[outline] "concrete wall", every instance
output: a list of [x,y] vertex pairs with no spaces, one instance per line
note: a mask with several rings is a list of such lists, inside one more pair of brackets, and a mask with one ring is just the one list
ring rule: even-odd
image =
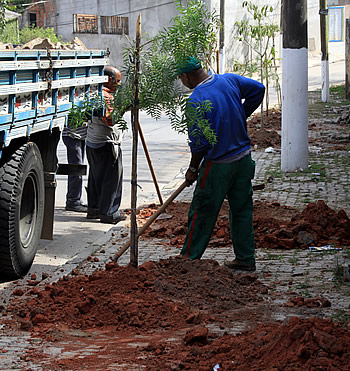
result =
[[[225,21],[225,71],[232,71],[235,60],[238,60],[241,64],[248,58],[249,60],[250,49],[247,45],[237,40],[237,31],[235,26],[235,22],[239,22],[243,20],[247,20],[255,24],[251,15],[247,12],[246,8],[242,8],[241,1],[233,2],[226,0]],[[274,23],[279,24],[280,5],[278,0],[272,0],[268,3],[275,9],[269,18],[269,23]],[[254,3],[260,7],[266,5],[266,1],[256,0]],[[277,40],[278,44],[279,40]]]
[[118,67],[122,66],[122,46],[128,44],[127,36],[118,35],[102,34],[100,20],[99,21],[99,34],[73,33],[73,18],[72,14],[86,14],[108,16],[115,15],[129,18],[129,35],[130,39],[135,39],[137,17],[141,12],[142,22],[142,31],[143,39],[154,35],[161,29],[168,26],[171,18],[175,16],[176,12],[175,4],[171,1],[153,0],[133,0],[109,1],[109,2],[97,0],[93,1],[77,0],[69,3],[68,7],[66,1],[63,5],[61,1],[56,1],[57,17],[57,33],[63,36],[63,41],[69,41],[77,37],[89,48],[104,49],[109,48],[111,52],[110,58],[112,64]]
[[[225,71],[232,71],[235,59],[244,62],[244,56],[249,52],[248,47],[237,40],[237,34],[235,26],[235,22],[238,22],[242,20],[250,20],[253,22],[252,16],[241,5],[241,1],[233,1],[226,0],[225,23]],[[320,27],[318,10],[319,12],[319,0],[308,0],[307,4],[308,8],[308,28],[309,50],[311,52],[320,52]],[[268,14],[266,19],[269,23],[273,23],[277,25],[281,28],[281,0],[270,0],[267,4],[273,7],[273,12]],[[276,47],[278,58],[281,54],[281,47],[282,35],[276,37]],[[255,4],[261,7],[261,6],[266,5],[266,0],[256,0]],[[219,9],[220,0],[214,0]]]
[[[128,17],[129,23],[129,39],[135,39],[136,20],[140,12],[142,17],[142,33],[144,38],[151,37],[164,27],[168,27],[171,19],[177,14],[176,4],[170,0],[78,0],[73,1],[63,0],[49,0],[45,5],[45,22],[47,26],[55,27],[58,34],[63,36],[63,41],[70,41],[76,36],[81,39],[88,48],[104,49],[109,48],[111,52],[111,63],[119,67],[123,64],[122,53],[122,47],[127,44],[127,37],[119,35],[102,34],[99,20],[99,34],[83,33],[73,33],[73,14],[86,14],[102,16],[113,15]],[[234,24],[243,19],[251,19],[251,17],[241,5],[243,0],[225,0],[224,34],[225,38],[225,71],[231,71],[235,60],[244,61],[244,55],[248,53],[248,48],[238,41]],[[308,28],[309,52],[320,53],[320,43],[319,0],[308,0]],[[274,10],[269,16],[269,22],[280,25],[281,19],[281,0],[271,0],[267,3],[272,6]],[[215,11],[220,16],[220,4],[222,0],[204,0],[210,11]],[[277,54],[281,55],[281,35],[275,39]],[[343,49],[343,45],[330,45],[330,52],[334,49],[339,50]],[[258,6],[266,5],[266,0],[254,0]],[[348,16],[350,6],[346,6],[346,16]],[[41,9],[38,5],[32,7],[30,11],[34,11],[37,7]]]

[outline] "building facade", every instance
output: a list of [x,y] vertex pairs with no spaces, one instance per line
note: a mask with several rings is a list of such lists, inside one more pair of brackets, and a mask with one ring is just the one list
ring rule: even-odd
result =
[[[168,0],[75,0],[33,0],[33,5],[29,6],[22,18],[22,24],[31,24],[40,27],[53,27],[58,35],[62,35],[62,40],[68,42],[76,36],[89,48],[110,50],[111,63],[120,67],[123,63],[123,47],[128,45],[129,41],[135,38],[137,16],[141,13],[142,21],[142,34],[144,39],[150,38],[163,28],[169,26],[171,19],[177,14],[176,1]],[[242,7],[242,2],[234,0],[205,0],[206,5],[220,17],[224,25],[221,40],[224,46],[224,71],[232,71],[236,60],[244,61],[244,55],[250,51],[237,40],[237,31],[234,23],[243,19],[251,20],[252,16]],[[330,54],[334,49],[338,52],[344,51],[345,29],[345,19],[350,16],[350,0],[328,0],[329,44]],[[320,29],[319,0],[308,0],[308,30],[309,52],[320,53]],[[269,4],[273,9],[265,21],[281,26],[281,0],[270,0]],[[277,55],[281,52],[281,34],[275,39]],[[262,6],[267,4],[265,0],[251,0],[255,5]],[[220,12],[220,5],[225,10]]]

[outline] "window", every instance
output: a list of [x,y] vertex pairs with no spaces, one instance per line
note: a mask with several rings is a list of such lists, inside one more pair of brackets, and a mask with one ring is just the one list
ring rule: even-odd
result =
[[35,13],[29,13],[29,23],[30,27],[36,27],[37,25],[37,14]]
[[73,14],[73,32],[78,33],[93,33],[97,34],[98,32],[98,18],[96,15],[78,14]]
[[101,16],[101,32],[104,34],[116,34],[120,35],[125,34],[129,34],[128,21],[128,17],[110,16]]
[[343,14],[344,8],[342,7],[331,7],[329,8],[328,17],[328,25],[329,41],[344,41],[343,34],[344,12]]

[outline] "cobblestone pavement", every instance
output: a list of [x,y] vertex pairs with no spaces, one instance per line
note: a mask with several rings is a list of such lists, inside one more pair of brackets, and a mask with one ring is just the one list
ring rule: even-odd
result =
[[328,152],[321,152],[320,150],[311,148],[309,154],[309,167],[303,171],[291,173],[283,173],[280,169],[280,152],[276,150],[272,153],[258,152],[253,152],[253,158],[256,162],[256,171],[255,184],[265,183],[265,189],[256,193],[255,198],[278,201],[282,204],[300,209],[304,208],[308,203],[320,200],[324,200],[328,206],[336,210],[343,209],[350,215],[350,152],[342,152],[338,151]]
[[[291,294],[297,294],[304,297],[326,297],[331,303],[330,307],[312,309],[314,308],[297,307],[286,310],[279,306],[280,310],[268,315],[282,320],[289,315],[307,316],[316,315],[320,316],[338,318],[344,315],[350,315],[349,301],[350,289],[348,285],[338,285],[339,269],[350,263],[349,250],[342,250],[315,252],[304,250],[261,250],[257,250],[257,272],[260,280],[270,288],[272,304],[286,303]],[[309,167],[303,171],[292,173],[281,173],[280,168],[280,151],[276,150],[272,152],[254,151],[253,158],[256,162],[256,176],[253,184],[265,183],[265,189],[254,193],[254,199],[273,201],[300,209],[304,208],[307,203],[321,199],[336,210],[343,209],[350,215],[350,152],[323,152],[311,149],[309,155]],[[95,256],[99,258],[98,262],[88,261],[85,251],[59,269],[58,274],[41,282],[39,287],[68,273],[74,268],[78,268],[87,273],[102,267],[128,238],[128,222],[125,221],[112,228],[96,246]],[[0,324],[0,370],[43,370],[42,366],[29,364],[21,359],[24,354],[29,353],[36,347],[40,346],[40,339],[32,338],[26,333],[9,334],[5,326]],[[139,264],[151,260],[157,260],[176,255],[180,252],[163,240],[139,241]],[[227,259],[233,258],[232,249],[224,248],[218,249],[208,248],[202,258],[214,258],[221,264]],[[184,180],[184,170],[162,190],[165,200]],[[191,201],[193,187],[188,187],[178,196],[177,201]],[[130,259],[128,251],[117,261],[121,265],[127,265]],[[60,351],[57,347],[58,357]]]
[[[308,169],[291,173],[285,173],[280,170],[281,154],[279,149],[273,149],[272,152],[258,151],[252,151],[252,157],[256,163],[256,168],[254,184],[265,184],[265,190],[255,192],[254,199],[277,201],[284,205],[291,206],[300,209],[304,208],[308,203],[320,200],[324,200],[328,206],[336,210],[343,209],[350,215],[350,152],[332,151],[323,152],[316,148],[310,148],[309,155],[309,164]],[[178,174],[180,175],[167,186],[167,193],[171,194],[175,188],[181,184],[184,179],[183,174]],[[178,196],[177,201],[190,201],[192,197],[193,187],[188,187]]]

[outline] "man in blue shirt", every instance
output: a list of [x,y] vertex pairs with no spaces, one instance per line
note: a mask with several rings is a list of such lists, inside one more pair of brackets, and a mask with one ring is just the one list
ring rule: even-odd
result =
[[181,251],[182,258],[200,259],[206,249],[224,199],[228,199],[230,207],[230,229],[236,260],[224,262],[229,268],[250,271],[255,271],[255,249],[253,223],[252,181],[255,170],[255,163],[251,157],[250,139],[247,133],[246,119],[257,109],[263,100],[265,89],[264,85],[254,80],[233,74],[209,75],[205,72],[196,58],[190,57],[179,69],[178,73],[183,84],[190,89],[195,89],[190,97],[189,102],[195,109],[205,102],[210,102],[211,108],[204,114],[216,136],[216,143],[210,143],[196,125],[189,129],[191,156],[190,164],[185,176],[187,184],[190,185],[197,181],[188,216],[188,230],[184,245]]

